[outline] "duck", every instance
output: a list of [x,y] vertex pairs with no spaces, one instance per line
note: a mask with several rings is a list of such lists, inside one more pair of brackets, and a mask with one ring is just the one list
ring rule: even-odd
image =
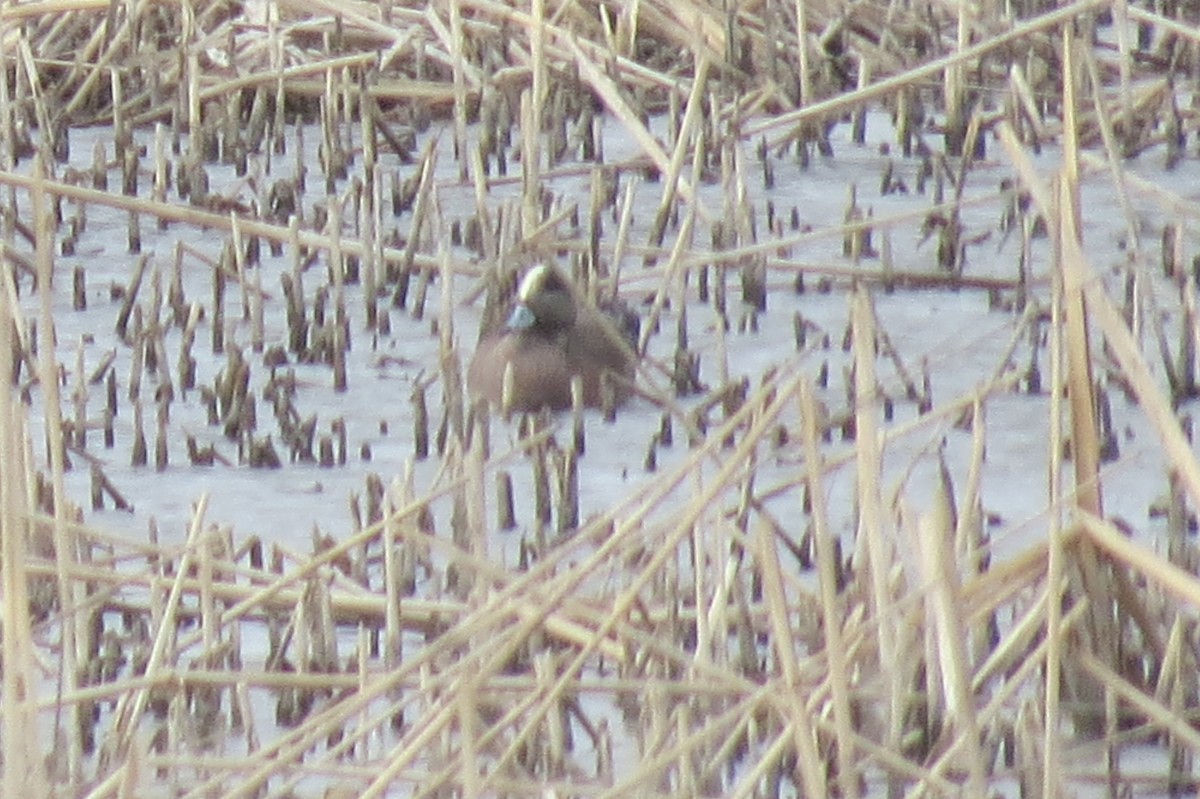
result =
[[[597,409],[605,404],[602,375],[610,374],[613,408],[629,398],[636,371],[635,350],[639,324],[638,315],[619,301],[598,308],[581,300],[581,293],[555,264],[537,264],[526,273],[520,283],[512,309],[504,324],[484,329],[468,369],[468,389],[471,394],[507,411],[563,410],[572,406],[571,383],[576,376],[581,377],[583,405]],[[511,369],[511,393],[507,407],[504,402],[506,375]]]

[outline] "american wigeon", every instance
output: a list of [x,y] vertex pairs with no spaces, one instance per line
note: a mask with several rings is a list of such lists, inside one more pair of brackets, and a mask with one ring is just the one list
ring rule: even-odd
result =
[[536,410],[546,406],[557,410],[571,407],[571,383],[574,376],[581,376],[584,405],[597,408],[603,404],[602,375],[610,372],[614,405],[628,398],[636,367],[633,351],[636,342],[638,319],[625,307],[600,310],[583,300],[564,274],[552,265],[533,266],[519,285],[514,306],[505,323],[482,334],[468,371],[468,387],[472,394],[490,401],[497,410],[503,406],[506,373],[511,370],[510,409],[518,411]]

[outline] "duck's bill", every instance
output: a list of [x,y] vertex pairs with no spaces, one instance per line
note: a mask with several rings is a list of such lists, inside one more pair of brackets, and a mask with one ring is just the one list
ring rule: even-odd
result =
[[528,329],[534,325],[536,318],[532,311],[525,304],[519,304],[514,308],[507,321],[506,326],[511,329]]

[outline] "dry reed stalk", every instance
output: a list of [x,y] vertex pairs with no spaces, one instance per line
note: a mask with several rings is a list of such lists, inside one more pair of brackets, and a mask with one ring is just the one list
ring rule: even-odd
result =
[[1010,76],[1010,89],[1016,104],[1022,113],[1009,123],[1022,122],[1021,129],[1031,128],[1031,133],[1036,143],[1050,138],[1045,119],[1026,76],[1024,67],[1019,64],[1014,64]]
[[[0,454],[7,467],[0,471],[0,584],[4,599],[0,612],[3,618],[3,690],[0,694],[0,709],[6,730],[37,731],[39,727],[34,701],[35,669],[34,645],[29,614],[27,555],[32,530],[28,522],[30,467],[26,457],[28,436],[24,428],[25,412],[13,393],[11,381],[2,379],[0,386]],[[49,791],[41,754],[33,750],[38,743],[36,734],[5,734],[3,745],[4,768],[0,770],[0,784],[5,795],[15,796],[37,792],[42,796]],[[0,373],[12,375],[13,355],[19,343],[15,341],[15,334],[22,326],[11,273],[6,271],[4,299],[0,304]],[[63,658],[74,656],[65,652]]]
[[[682,120],[678,130],[667,169],[662,175],[663,192],[649,238],[649,246],[656,247],[661,245],[667,224],[675,209],[675,197],[678,190],[685,159],[690,151],[693,155],[693,165],[702,161],[701,150],[704,140],[703,134],[696,131],[706,101],[705,93],[708,89],[709,62],[702,57],[696,65]],[[700,171],[693,169],[693,177],[698,176]]]
[[[1026,681],[1012,676],[1017,669],[1026,667],[1033,662],[1033,668],[1039,668],[1053,654],[1051,648],[1056,645],[1051,637],[1042,635],[1043,624],[1047,627],[1048,598],[1043,597],[1026,608],[1021,616],[1015,619],[1006,635],[977,667],[972,682],[972,690],[977,693],[985,691],[989,682],[998,678],[1004,681],[1004,691],[1011,692],[1020,690]],[[1070,609],[1074,618],[1079,619],[1084,602]],[[990,701],[992,707],[1000,704],[999,696],[993,696]],[[1056,629],[1061,632],[1065,627],[1060,616]],[[981,714],[981,719],[986,723],[989,712],[986,708]],[[1040,648],[1041,654],[1030,654]],[[1059,591],[1064,587],[1060,579]],[[964,589],[969,589],[969,583]]]
[[[672,287],[680,284],[685,254],[692,244],[694,225],[698,211],[694,205],[689,207],[681,228],[672,246],[668,260],[663,270],[649,310],[643,324],[640,338],[636,349],[638,353],[645,353],[648,348],[651,334],[657,325],[663,309],[670,298],[668,293]],[[681,419],[686,419],[686,415],[681,407],[666,398],[670,395],[662,391],[655,391],[655,398],[672,410],[674,416]],[[648,378],[649,366],[645,361],[638,361],[638,371],[642,376]]]
[[[730,460],[721,468],[716,481],[693,502],[632,583],[615,602],[591,637],[564,668],[552,687],[525,713],[526,717],[507,748],[497,757],[491,777],[504,771],[505,765],[544,719],[552,703],[559,701],[563,692],[595,650],[627,614],[640,589],[658,569],[695,523],[707,502],[735,473],[740,460],[751,445],[743,442]],[[565,571],[551,582],[545,581],[545,570],[555,567],[554,559],[548,559],[509,586],[500,596],[516,588],[537,585],[540,608],[556,607],[570,590],[607,559],[629,531],[636,529],[639,513],[635,514],[616,530],[581,564]],[[365,795],[376,796],[420,750],[410,745],[388,756],[388,766],[378,777]],[[491,672],[507,657],[508,649],[506,645],[489,658],[489,665],[483,666],[482,671]],[[527,637],[528,623],[540,623],[543,612],[539,612],[535,618],[521,622],[512,640],[521,641]],[[755,426],[767,425],[781,409],[778,398]],[[745,407],[728,422],[730,426],[741,422],[748,411]],[[655,484],[656,493],[670,487],[681,475],[677,475],[666,487]],[[705,448],[710,447],[722,438],[710,438]],[[779,392],[786,398],[791,392],[786,389]],[[748,434],[746,440],[753,442],[755,436]],[[485,781],[483,788],[487,789],[491,781]],[[683,474],[691,468],[684,464]],[[515,710],[507,715],[517,717]]]
[[[1063,513],[1070,499],[1062,494],[1061,475],[1062,446],[1060,385],[1067,387],[1071,406],[1071,448],[1076,467],[1076,490],[1086,483],[1087,488],[1075,498],[1080,509],[1099,514],[1101,505],[1091,366],[1087,322],[1082,296],[1083,277],[1076,254],[1081,236],[1079,225],[1079,186],[1078,133],[1076,129],[1075,62],[1074,44],[1068,26],[1064,26],[1062,47],[1067,68],[1063,70],[1064,134],[1064,166],[1060,179],[1058,214],[1053,220],[1055,260],[1054,281],[1051,380],[1052,390],[1050,451],[1052,512],[1047,573],[1048,611],[1047,615],[1046,696],[1043,727],[1042,790],[1057,792],[1061,762],[1059,736],[1063,674],[1062,603],[1063,592],[1062,577],[1067,564],[1062,543]],[[1085,569],[1095,573],[1090,553],[1084,553]]]
[[[610,788],[598,794],[599,799],[614,799],[630,796],[632,791],[639,796],[648,796],[654,785],[671,764],[692,749],[697,748],[703,743],[727,732],[730,727],[756,716],[771,705],[772,696],[767,688],[755,688],[728,709],[710,719],[697,730],[689,730],[687,735],[679,735],[674,742],[664,743],[653,756],[646,758],[636,769]],[[761,758],[757,767],[760,772],[772,768],[793,744],[792,737],[798,733],[792,726],[786,726],[779,732],[772,750]],[[755,774],[749,774],[742,784],[747,787],[739,795],[755,783]]]
[[[1019,381],[1020,375],[1014,370],[1009,370],[982,384],[970,394],[950,400],[908,421],[895,424],[882,432],[881,449],[886,450],[891,443],[905,438],[929,427],[937,429],[950,425],[976,404],[990,396],[1011,391]],[[825,457],[826,469],[832,471],[854,461],[857,451],[852,449],[842,453],[830,453]],[[801,482],[797,480],[790,480],[761,492],[760,499],[769,499],[796,489]]]
[[[1157,389],[1152,385],[1147,368],[1125,324],[1094,280],[1088,277],[1079,279],[1088,311],[1104,333],[1107,345],[1116,357],[1125,375],[1138,394],[1149,419],[1158,431],[1163,444],[1190,493],[1195,491],[1195,480],[1200,472],[1176,422]],[[1010,154],[1021,171],[1036,200],[1042,203],[1047,193],[1037,185],[1036,178],[1031,182],[1027,166],[1019,152],[1010,149]],[[1156,635],[1149,620],[1143,621],[1143,614],[1136,604],[1127,608],[1152,643]],[[1085,269],[1078,247],[1071,242],[1066,256],[1080,265],[1075,269]],[[1121,599],[1124,605],[1133,598],[1124,590]],[[1001,128],[1002,140],[1008,145],[1007,130]]]
[[[986,571],[990,560],[988,543],[984,537],[982,511],[981,486],[986,444],[986,428],[983,403],[979,401],[971,410],[971,447],[965,487],[957,504],[959,508],[954,529],[955,552],[963,572],[969,579]],[[986,630],[976,629],[971,637],[972,656],[976,660],[982,659],[988,647]],[[943,458],[940,463],[944,482],[949,486],[950,472]]]
[[641,180],[636,176],[629,176],[626,180],[625,192],[622,196],[620,207],[620,214],[617,229],[612,246],[610,269],[612,270],[613,289],[615,294],[617,288],[620,284],[620,276],[626,250],[629,245],[629,235],[635,198]]
[[[52,295],[54,285],[53,228],[47,194],[42,187],[45,173],[41,158],[36,156],[31,195],[35,229],[39,295],[39,378],[42,391],[53,496],[53,537],[62,641],[61,658],[63,689],[69,692],[77,688],[79,676],[88,657],[89,645],[85,632],[78,627],[79,611],[85,601],[85,586],[68,579],[68,572],[76,562],[79,550],[71,528],[67,524],[69,505],[65,485],[65,442],[62,421],[62,409]],[[82,767],[82,753],[78,736],[68,735],[68,768],[70,774],[79,774]],[[19,601],[26,591],[12,595],[17,608],[27,608],[26,603]],[[72,726],[79,730],[82,725],[82,718],[76,715]],[[18,528],[12,528],[9,534],[17,534]]]
[[1130,540],[1119,532],[1112,524],[1092,516],[1081,516],[1082,532],[1086,534],[1089,540],[1106,551],[1119,562],[1125,564],[1128,568],[1152,581],[1178,600],[1189,605],[1195,605],[1200,599],[1200,586],[1192,576],[1169,561]]
[[[270,70],[252,71],[246,74],[201,86],[199,81],[208,79],[198,65],[185,61],[189,65],[182,82],[192,87],[186,102],[195,114],[196,123],[201,120],[200,110],[209,101],[222,99],[251,88],[275,86],[280,83],[285,84],[288,95],[318,97],[325,92],[328,76],[348,68],[370,68],[379,58],[372,52],[320,59],[274,71]],[[448,89],[418,82],[389,82],[382,87],[373,87],[370,94],[377,99],[391,97],[413,97],[448,102],[453,98]],[[157,121],[171,114],[171,106],[165,104],[131,115],[130,124],[138,126]],[[189,137],[198,133],[198,129],[189,126]],[[320,79],[302,80],[310,75],[320,75]]]
[[796,22],[796,45],[799,86],[799,100],[801,104],[808,104],[814,100],[812,67],[811,67],[808,34],[808,20],[807,11],[809,4],[803,0],[795,0],[794,11]]
[[[632,52],[635,43],[630,39],[623,43],[619,42],[617,49],[624,52],[614,53],[598,44],[564,29],[552,21],[543,20],[541,24],[553,34],[545,45],[546,49],[558,62],[569,63],[574,56],[571,44],[582,50],[591,63],[602,63],[608,65],[622,81],[623,86],[646,88],[656,88],[669,91],[674,89],[675,82],[673,77],[636,60],[636,54]],[[533,26],[533,15],[508,3],[496,2],[492,0],[461,0],[465,8],[493,15],[498,25],[508,25],[527,30]],[[635,0],[628,13],[640,17],[641,0]],[[636,35],[640,20],[631,22],[628,30],[631,37]],[[532,64],[522,64],[525,70],[532,72]],[[566,40],[567,47],[559,40]],[[714,54],[712,60],[719,60]]]
[[[101,205],[170,221],[183,223],[202,229],[209,228],[224,231],[232,229],[229,215],[201,210],[196,208],[160,203],[150,200],[122,196],[45,179],[41,185],[48,194],[84,203]],[[309,230],[242,218],[238,222],[244,235],[306,248],[328,250],[333,246],[328,236]],[[438,262],[436,256],[384,247],[384,256],[387,260],[408,263],[423,269],[435,268]],[[29,189],[34,185],[33,178],[14,172],[0,171],[0,185]],[[343,241],[342,247],[345,254],[362,257],[364,244],[360,239]],[[457,263],[456,269],[465,274],[475,274],[477,270],[467,263]]]
[[[981,723],[988,723],[999,716],[1006,706],[1011,706],[1018,698],[1019,692],[1039,677],[1037,671],[1045,662],[1047,642],[1042,640],[1016,664],[1008,680],[992,695],[980,713]],[[1062,630],[1070,631],[1083,622],[1090,608],[1089,604],[1085,598],[1076,605],[1064,616]],[[1061,774],[1044,775],[1043,778],[1048,779],[1057,790],[1060,786]],[[948,759],[943,758],[932,768],[932,773],[940,773]],[[1035,756],[1025,758],[1040,766],[1045,757],[1039,758]],[[1036,738],[1038,744],[1044,738],[1044,734],[1039,737],[1035,728],[1030,737]],[[1036,722],[1031,716],[1030,725]]]
[[1151,720],[1177,738],[1185,742],[1194,751],[1200,748],[1200,734],[1176,713],[1147,695],[1094,655],[1086,652],[1080,655],[1082,666],[1118,698],[1134,706]]
[[[394,673],[369,684],[345,702],[332,705],[312,718],[286,738],[265,748],[261,756],[248,765],[254,768],[247,790],[253,790],[264,780],[269,778],[273,769],[272,760],[279,757],[295,758],[314,742],[341,728],[351,716],[366,712],[368,703],[359,700],[361,696],[376,697],[382,692],[394,690],[399,684]],[[447,692],[447,705],[436,716],[423,715],[406,730],[412,746],[422,746],[447,729],[457,713],[457,704],[453,692]],[[454,636],[445,636],[415,658],[408,661],[398,672],[407,675],[414,671],[414,665],[419,667],[442,655],[442,650],[452,647],[447,641]],[[361,731],[343,741],[347,746],[359,735],[364,735],[383,721],[394,716],[401,708],[394,706],[371,718]],[[433,692],[426,686],[422,686],[420,694],[433,697]],[[201,790],[188,796],[202,796]],[[293,785],[300,777],[296,777],[288,782]],[[341,744],[331,754],[337,754]]]
[[[878,426],[878,386],[875,374],[876,324],[870,295],[860,286],[855,290],[851,300],[851,322],[853,329],[854,363],[854,394],[856,474],[856,493],[859,521],[855,544],[859,555],[864,555],[870,579],[870,596],[876,625],[877,645],[881,664],[895,663],[898,652],[895,623],[892,617],[893,593],[889,585],[888,566],[893,560],[893,551],[884,538],[881,486],[878,479],[882,472],[882,456]],[[889,695],[891,699],[885,718],[888,745],[898,749],[902,709],[898,706],[904,694],[901,683],[903,675],[902,669],[892,669]]]
[[479,736],[478,725],[477,705],[479,698],[479,686],[476,680],[468,680],[455,693],[458,699],[458,732],[463,769],[462,791],[465,799],[476,799],[481,796],[479,775],[481,771],[475,746]]
[[487,203],[489,182],[484,161],[484,154],[481,146],[473,149],[470,154],[471,160],[471,176],[474,193],[476,219],[479,223],[485,266],[483,270],[485,274],[493,270],[499,257],[499,251],[496,241],[496,233]]
[[1055,261],[1061,269],[1065,331],[1067,388],[1070,405],[1072,459],[1075,465],[1076,502],[1081,509],[1096,515],[1102,515],[1101,486],[1099,480],[1099,440],[1087,318],[1082,291],[1084,278],[1079,257],[1081,240],[1079,198],[1079,168],[1075,124],[1075,44],[1068,25],[1063,27],[1064,77],[1064,166],[1058,185],[1057,202],[1051,207],[1058,212],[1055,216]]
[[1190,673],[1194,667],[1194,660],[1188,651],[1185,641],[1188,623],[1178,616],[1171,625],[1162,672],[1155,682],[1154,699],[1159,702],[1170,701],[1172,713],[1176,716],[1186,715],[1186,707],[1195,707],[1195,693],[1187,683],[1186,674]]
[[[97,55],[98,51],[106,44],[106,40],[111,36],[113,44],[127,44],[128,28],[123,26],[114,32],[105,25],[95,27],[90,34],[88,43],[78,51],[82,62],[92,62],[93,69],[89,69],[70,100],[65,106],[66,115],[70,115],[87,102],[88,97],[107,74],[115,75],[115,71],[109,74],[110,66],[121,53],[121,46],[112,46]],[[38,4],[38,12],[45,11],[51,14],[61,13],[65,11],[86,11],[90,4],[85,1],[80,6],[66,9],[54,9],[54,2],[46,5]]]
[[[966,151],[962,135],[966,125],[964,62],[958,60],[948,64],[943,74],[943,105],[946,117],[946,137],[945,148],[948,155],[961,157]],[[969,47],[971,28],[969,21],[972,10],[965,6],[959,6],[957,10],[956,41],[955,52],[961,53]]]
[[0,10],[0,20],[19,20],[85,10],[104,10],[109,4],[103,0],[46,0],[33,5],[24,4],[16,6],[7,6]]
[[532,247],[539,247],[547,250],[558,249],[567,243],[557,229],[562,223],[569,220],[578,214],[578,205],[574,203],[569,204],[554,211],[540,221],[540,210],[537,206],[537,191],[541,190],[536,188],[532,212],[532,225],[527,225],[524,231],[525,242]]
[[942,695],[940,702],[946,709],[954,739],[941,761],[944,765],[954,763],[950,753],[958,749],[961,761],[955,765],[968,773],[968,791],[976,796],[983,796],[987,782],[984,770],[986,763],[981,747],[981,727],[973,694],[970,689],[972,671],[966,646],[968,635],[962,612],[960,577],[954,563],[952,546],[954,523],[950,488],[943,479],[937,482],[933,507],[917,521],[918,550],[921,554],[929,593],[930,634],[935,645]]
[[[488,560],[457,549],[440,538],[422,532],[404,523],[426,499],[417,500],[401,511],[394,511],[380,522],[310,558],[296,558],[297,569],[269,582],[262,573],[248,573],[257,585],[249,586],[215,582],[210,589],[223,601],[237,601],[222,613],[220,626],[230,626],[233,621],[255,615],[267,608],[291,608],[299,602],[301,589],[291,584],[310,579],[317,568],[327,565],[378,536],[383,529],[393,530],[397,541],[416,541],[433,550],[442,550],[458,564],[492,581],[498,581],[504,574]],[[468,614],[471,606],[450,600],[427,600],[409,597],[404,600],[402,609],[397,610],[404,625],[427,629],[439,619],[452,620]],[[391,610],[383,598],[371,593],[347,590],[332,597],[332,604],[340,617],[352,620],[383,619]],[[591,626],[571,620],[570,616],[583,611],[580,607],[566,606],[573,609],[569,615],[553,614],[544,621],[547,632],[565,642],[579,642],[591,640]],[[606,641],[601,644],[603,655],[618,662],[624,658],[624,652],[615,642]],[[509,607],[523,615],[536,615],[535,605]],[[195,591],[199,587],[194,580],[183,580],[185,591]],[[183,649],[195,642],[193,637],[184,637],[179,644]],[[103,571],[87,572],[90,577],[103,577]],[[134,576],[123,578],[136,584],[142,579]]]
[[1054,290],[1051,298],[1050,363],[1051,396],[1050,401],[1048,452],[1049,471],[1047,477],[1050,508],[1047,551],[1046,665],[1045,702],[1043,726],[1042,790],[1058,788],[1053,783],[1059,773],[1060,761],[1059,731],[1061,727],[1061,690],[1064,647],[1062,636],[1062,603],[1065,593],[1064,576],[1067,565],[1064,544],[1064,513],[1069,504],[1063,490],[1063,459],[1064,455],[1062,393],[1058,387],[1065,384],[1064,374],[1063,309],[1064,294],[1061,288],[1062,276],[1056,269]]
[[[1183,219],[1200,219],[1200,204],[1177,194],[1169,189],[1155,184],[1148,180],[1130,172],[1125,172],[1122,177],[1124,186],[1143,195],[1151,197],[1162,209],[1164,213],[1172,217],[1179,217]],[[1091,169],[1110,170],[1108,162],[1091,153],[1081,152],[1079,158],[1081,163]]]
[[538,211],[540,187],[540,175],[543,166],[541,140],[547,121],[544,116],[549,95],[546,48],[547,36],[546,12],[544,0],[531,0],[529,18],[526,29],[530,50],[530,64],[531,78],[528,93],[523,93],[520,99],[522,168],[523,230],[526,234],[536,228],[541,215]]
[[[409,661],[397,672],[382,678],[367,690],[348,699],[343,703],[344,707],[336,706],[324,712],[313,720],[313,725],[335,726],[342,713],[347,715],[361,711],[372,698],[394,686],[398,677],[409,674],[421,664],[437,658],[444,649],[454,645],[453,641],[461,634],[468,634],[468,628],[460,624],[453,634],[445,635],[428,648]],[[309,742],[319,737],[321,733],[306,729],[295,733],[262,750],[260,761],[266,765],[256,770],[247,785],[247,791],[269,774],[273,757],[290,758],[289,752],[300,752]],[[546,610],[539,610],[532,620],[539,625],[544,619]],[[599,639],[593,634],[588,638],[587,651],[596,646]],[[434,719],[431,735],[446,722]],[[507,613],[503,605],[493,602],[488,604],[503,613]],[[538,572],[532,572],[519,582],[523,583],[536,576]],[[553,602],[538,605],[542,608],[552,607]],[[505,653],[501,652],[499,657],[502,661]],[[517,636],[516,640],[523,640],[523,636]],[[203,785],[198,791],[206,790]],[[423,734],[419,740],[426,740]],[[498,600],[503,600],[502,593]]]
[[[1079,278],[1089,312],[1099,328],[1144,411],[1157,432],[1172,466],[1177,469],[1194,504],[1200,504],[1200,467],[1192,456],[1190,446],[1184,438],[1171,410],[1158,389],[1142,354],[1119,313],[1089,271]],[[1011,132],[1003,124],[1000,129],[1002,140],[1009,149],[1009,153],[1038,205],[1046,201],[1047,195],[1043,183],[1037,178],[1030,164],[1011,139]],[[1079,269],[1088,269],[1081,253],[1076,250],[1075,255]]]
[[[811,499],[810,511],[819,577],[820,602],[824,629],[824,652],[827,659],[837,737],[837,780],[839,791],[850,797],[858,796],[857,783],[854,777],[849,663],[843,638],[844,610],[838,596],[838,572],[836,540],[829,524],[822,478],[822,459],[820,454],[817,424],[820,417],[809,383],[803,382],[800,387],[799,399],[804,435],[804,448],[808,495]],[[805,783],[810,795],[823,795],[827,788],[817,768],[817,752],[805,737],[799,739],[799,749],[805,763]],[[866,327],[856,327],[857,335],[871,337],[868,346],[873,346],[870,324],[858,316],[866,296],[861,294],[857,297],[856,321]],[[812,720],[801,715],[800,720],[812,726]]]
[[[1140,235],[1128,194],[1126,173],[1123,167],[1112,119],[1103,100],[1102,95],[1104,84],[1101,78],[1094,53],[1088,48],[1079,48],[1086,65],[1091,92],[1092,107],[1096,110],[1097,122],[1100,131],[1106,157],[1104,168],[1112,175],[1116,197],[1119,203],[1126,226],[1125,232],[1132,251],[1137,252],[1141,250]],[[1076,149],[1076,160],[1085,163],[1089,154]],[[1124,9],[1124,2],[1116,4]]]
[[[995,203],[1000,193],[984,194],[960,200],[937,201],[920,207],[898,211],[887,216],[848,222],[838,226],[823,227],[761,242],[727,247],[715,252],[690,254],[684,261],[689,268],[694,268],[702,263],[729,264],[757,257],[765,257],[769,266],[784,269],[809,269],[818,274],[826,274],[850,278],[869,277],[876,271],[836,264],[808,264],[777,255],[779,250],[800,248],[828,239],[846,239],[867,234],[875,230],[902,229],[905,224],[924,219],[931,215],[950,215],[955,212]],[[963,286],[982,288],[1015,286],[1014,280],[983,276],[967,276],[956,278],[943,274],[894,270],[888,278],[898,283],[919,286],[940,286],[953,285],[952,279]]]
[[[401,271],[406,274],[412,273],[414,266],[420,266],[423,274],[426,268],[432,267],[435,263],[423,264],[417,251],[422,237],[422,230],[428,224],[431,213],[430,198],[433,188],[433,175],[437,160],[437,151],[430,142],[423,154],[420,164],[418,185],[414,205],[412,224],[400,264]],[[420,299],[415,299],[412,311],[414,318],[422,319],[423,310]]]
[[[175,642],[177,619],[176,615],[183,593],[183,577],[187,573],[200,541],[204,513],[208,499],[203,494],[197,502],[188,532],[187,541],[156,627],[153,631],[153,641],[145,667],[146,675],[154,675],[159,668],[173,660],[173,653],[180,649]],[[133,748],[135,734],[150,692],[144,688],[133,693],[122,695],[114,712],[112,740],[109,744],[110,755],[118,761]]]
[[[1070,389],[1072,437],[1071,442],[1076,474],[1074,503],[1083,512],[1099,513],[1101,506],[1098,463],[1098,445],[1086,313],[1095,313],[1090,297],[1096,289],[1085,269],[1080,248],[1077,218],[1077,174],[1070,165],[1076,161],[1069,157],[1057,193],[1051,193],[1028,169],[1028,162],[1012,142],[1010,130],[1002,126],[1001,139],[1043,213],[1057,223],[1058,233],[1055,239],[1056,259],[1061,268],[1055,272],[1061,294],[1065,380]],[[1092,643],[1103,651],[1110,663],[1115,655],[1112,648],[1115,632],[1112,621],[1100,608],[1106,607],[1109,588],[1090,548],[1079,550],[1078,562],[1083,574],[1083,590],[1093,598]],[[1060,661],[1057,657],[1050,664],[1051,673],[1059,668]],[[1049,725],[1054,719],[1048,717],[1046,735],[1056,734]],[[1050,746],[1048,757],[1057,757],[1057,746]],[[1068,78],[1065,91],[1070,95],[1073,78]],[[1057,705],[1052,702],[1047,711],[1057,711]],[[1069,51],[1070,39],[1065,39],[1064,50]],[[1071,105],[1067,105],[1068,119],[1072,117]],[[1087,720],[1077,719],[1077,723],[1089,724]],[[1053,464],[1059,455],[1051,454]],[[1091,690],[1088,685],[1079,690]]]
[[782,574],[779,565],[778,553],[774,539],[767,527],[759,525],[754,540],[754,556],[763,575],[763,587],[764,601],[776,648],[776,655],[784,684],[788,690],[798,690],[801,676],[796,654],[796,645],[788,613],[788,603]]
[[901,73],[881,80],[864,89],[838,94],[828,99],[808,104],[796,111],[780,114],[755,125],[748,126],[743,132],[747,137],[756,138],[769,131],[781,127],[793,127],[793,132],[784,134],[769,143],[774,148],[788,143],[797,135],[796,131],[803,123],[833,117],[859,104],[894,94],[897,90],[924,82],[943,73],[947,69],[957,64],[976,62],[995,49],[1001,49],[1037,33],[1060,28],[1065,22],[1094,11],[1106,4],[1110,0],[1079,0],[1015,25],[1005,32],[993,35],[977,44],[957,51]]
[[[566,43],[574,58],[580,74],[600,97],[609,111],[619,120],[629,134],[662,174],[670,174],[670,160],[662,147],[625,100],[618,88],[611,78],[601,73],[593,61],[588,58],[574,39],[567,39]],[[680,176],[676,190],[687,203],[697,205],[700,217],[706,221],[712,221],[712,216],[704,207],[690,182]]]
[[360,685],[362,678],[359,674],[337,674],[242,670],[236,671],[190,667],[186,668],[161,667],[152,674],[125,678],[92,686],[81,687],[73,693],[40,701],[37,706],[40,711],[53,710],[61,706],[119,700],[123,696],[137,691],[164,688],[172,689],[215,688],[235,691],[240,688],[255,687],[278,689],[291,688],[314,691],[353,688]]

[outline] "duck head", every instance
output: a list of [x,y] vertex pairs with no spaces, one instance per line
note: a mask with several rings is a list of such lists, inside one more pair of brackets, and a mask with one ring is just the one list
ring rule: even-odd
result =
[[537,265],[524,276],[517,293],[517,302],[506,323],[507,328],[514,331],[529,331],[546,336],[554,336],[571,329],[575,323],[577,315],[574,297],[565,277],[553,266]]

